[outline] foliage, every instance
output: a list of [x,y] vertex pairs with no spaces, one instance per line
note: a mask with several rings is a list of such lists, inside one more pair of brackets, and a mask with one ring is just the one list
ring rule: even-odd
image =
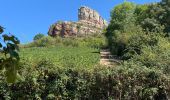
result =
[[[154,36],[152,38],[153,41],[150,41],[150,43],[148,42],[150,44],[151,43],[152,46],[147,45],[146,47],[146,45],[142,47],[144,48],[141,49],[141,53],[140,55],[136,55],[133,59],[136,61],[138,61],[145,65],[145,66],[150,67],[156,67],[161,70],[165,72],[164,73],[170,74],[169,71],[170,73],[170,52],[169,47],[170,49],[170,43],[167,39],[160,37],[158,38],[159,37],[155,37],[159,39],[156,40]],[[154,41],[155,39],[156,41]]]
[[[106,36],[107,36],[110,48],[111,49],[113,54],[117,55],[122,57],[127,56],[127,51],[131,50],[130,51],[128,55],[129,56],[124,58],[126,59],[132,58],[133,54],[138,54],[140,53],[140,49],[142,48],[140,44],[144,44],[147,41],[141,41],[143,37],[139,37],[142,35],[149,37],[151,37],[147,39],[152,39],[153,36],[155,39],[155,41],[160,41],[156,39],[160,38],[159,37],[158,33],[161,33],[165,34],[164,38],[168,34],[164,32],[167,30],[167,25],[164,20],[167,19],[168,21],[168,18],[161,19],[166,15],[162,15],[164,14],[162,13],[166,11],[162,5],[161,6],[162,2],[160,3],[151,4],[139,5],[135,6],[135,4],[127,2],[124,3],[119,5],[114,8],[111,13],[111,21],[107,29]],[[139,41],[135,41],[135,39],[136,38],[140,40]],[[134,45],[138,47],[131,47],[130,46]],[[147,40],[148,42],[153,40]],[[134,40],[130,40],[133,38]],[[163,34],[159,35],[161,36]],[[154,35],[149,35],[152,34]],[[133,42],[134,44],[131,43]],[[138,44],[140,45],[135,45]]]
[[[148,21],[149,19],[154,21],[154,24],[156,21],[156,24],[160,24],[160,25],[165,27],[164,32],[166,33],[170,32],[169,28],[170,26],[169,27],[170,22],[169,18],[170,16],[169,5],[169,1],[167,0],[162,0],[161,2],[157,3],[150,4],[144,5],[139,5],[136,9],[135,15],[136,14],[138,18],[138,20],[137,18],[139,24],[140,24],[145,20],[147,19]],[[153,28],[154,30],[154,27]]]
[[40,39],[44,37],[44,34],[38,33],[39,34],[35,35],[33,40],[35,41]]
[[97,49],[85,47],[76,47],[59,46],[55,47],[46,47],[41,48],[37,47],[33,48],[21,48],[20,53],[21,61],[26,60],[29,62],[30,62],[34,65],[33,66],[38,62],[44,59],[48,59],[50,60],[57,66],[68,68],[85,68],[85,69],[89,68],[89,69],[96,65],[99,61],[100,57],[99,50]]
[[[107,29],[106,36],[108,39],[109,44],[110,48],[111,49],[113,54],[115,54],[119,56],[122,56],[124,53],[125,48],[126,50],[126,45],[127,45],[130,38],[134,35],[140,32],[141,31],[141,27],[135,24],[136,20],[135,14],[134,13],[135,9],[135,5],[133,3],[129,3],[128,2],[124,3],[115,7],[112,11],[111,18],[112,16],[111,22],[108,27]],[[118,11],[122,11],[123,12],[118,12]],[[119,9],[117,12],[118,7]],[[122,18],[119,17],[122,16]],[[119,13],[117,14],[114,13]]]
[[101,35],[99,36],[92,37],[94,36],[86,37],[70,37],[66,38],[58,37],[52,38],[54,37],[48,36],[44,37],[38,40],[28,44],[20,46],[23,47],[27,48],[30,47],[47,47],[61,45],[65,46],[80,47],[85,47],[98,48],[102,47],[107,46],[107,42],[105,37]]
[[[170,24],[169,26],[170,22],[169,17],[170,17],[170,13],[168,12],[170,12],[169,5],[169,3],[170,5],[169,0],[162,0],[161,2],[156,4],[157,5],[152,6],[152,8],[150,8],[150,12],[153,12],[150,14],[155,15],[153,17],[158,21],[162,24],[161,25],[165,26],[164,32],[166,33],[169,33],[170,31],[169,27],[170,29]],[[167,35],[169,34],[165,34]]]
[[19,56],[17,52],[18,50],[19,52],[18,43],[19,45],[19,40],[13,35],[11,35],[3,34],[3,27],[0,26],[0,35],[1,35],[0,37],[2,40],[0,44],[0,69],[3,70],[3,71],[5,74],[7,82],[9,82],[10,83],[15,81],[17,73],[18,68]]
[[37,47],[47,47],[51,45],[55,44],[55,41],[52,37],[48,36],[47,37],[43,37],[40,39],[36,41],[34,41],[34,45]]
[[[123,60],[125,61],[122,67],[125,68],[127,67],[128,69],[122,71],[125,72],[131,69],[133,76],[136,72],[139,73],[132,77],[138,77],[138,74],[146,76],[146,80],[151,79],[151,75],[153,80],[148,83],[152,83],[149,86],[153,85],[156,79],[162,75],[166,77],[170,77],[170,52],[169,47],[170,49],[170,43],[169,38],[167,34],[169,27],[169,20],[167,6],[169,7],[167,1],[165,0],[163,4],[163,2],[152,4],[142,5],[138,5],[134,7],[127,7],[127,2],[124,3],[117,6],[112,10],[111,15],[111,20],[106,32],[106,37],[108,38],[109,46],[112,51],[112,53],[118,56]],[[123,96],[120,97],[124,99],[144,99],[163,100],[163,99],[168,100],[168,96],[167,92],[161,90],[164,90],[160,88],[151,87],[153,88],[148,88],[142,89],[142,93],[128,97],[129,93],[134,94],[136,94],[130,91],[126,92],[126,88],[118,88],[118,90],[121,90],[121,93],[127,93],[124,98]],[[131,79],[123,81],[127,83],[120,85],[127,88],[128,86],[133,87],[131,84],[127,85],[125,84],[132,81],[128,81]],[[118,76],[121,76],[122,80],[126,77],[128,79],[128,77],[119,75],[123,72],[119,72]],[[134,82],[140,82],[144,80],[142,79],[138,80]],[[142,71],[142,73],[137,71],[140,70]],[[146,87],[147,83],[144,83]],[[160,94],[158,93],[162,93],[162,96]],[[135,98],[135,97],[139,97],[140,98]],[[130,74],[130,72],[126,73]],[[170,84],[170,82],[166,83]],[[135,88],[131,88],[132,90]],[[153,95],[157,94],[157,96]],[[160,98],[162,97],[166,97],[164,98]],[[120,98],[116,98],[116,99],[120,99]],[[137,93],[138,89],[136,92]],[[129,98],[132,97],[134,98]]]
[[152,31],[156,29],[156,28],[160,26],[160,24],[156,21],[158,20],[151,18],[153,19],[147,18],[145,19],[141,22],[141,27],[142,25],[143,29],[150,31]]
[[74,69],[70,68],[66,69],[60,68],[54,65],[53,62],[47,59],[43,59],[45,60],[40,61],[34,66],[30,65],[28,61],[22,62],[21,66],[25,66],[19,70],[20,75],[22,76],[18,82],[10,85],[6,84],[2,79],[0,82],[0,99],[58,99],[87,99],[96,100],[103,99],[107,100],[108,99],[133,99],[138,100],[146,99],[150,100],[152,99],[161,100],[166,100],[170,92],[169,78],[164,75],[161,71],[153,69],[149,69],[146,67],[139,64],[134,64],[133,62],[129,63],[123,63],[125,64],[116,68],[107,68],[98,66],[90,71],[83,69]]
[[133,12],[134,8],[135,8],[135,4],[134,3],[126,2],[125,3],[118,5],[112,10],[111,15],[112,18],[115,18],[120,21],[123,20],[124,20],[125,17],[127,17],[127,14]]
[[[168,36],[169,28],[169,0],[163,0],[159,3],[142,5],[137,5],[133,3],[126,2],[117,6],[112,10],[110,23],[106,31],[106,35],[107,39],[104,36],[76,37],[63,38],[59,37],[45,37],[33,42],[22,46],[20,54],[21,62],[17,65],[19,65],[18,75],[16,83],[8,84],[4,81],[6,75],[2,69],[0,73],[0,99],[8,99],[25,100],[29,99],[48,100],[60,100],[64,99],[69,100],[119,100],[168,100],[170,93],[170,37]],[[113,54],[117,55],[123,60],[121,65],[112,67],[101,66],[98,64],[100,59],[99,50],[101,48],[107,46],[107,41],[108,38],[108,44]],[[0,27],[0,32],[4,31]]]

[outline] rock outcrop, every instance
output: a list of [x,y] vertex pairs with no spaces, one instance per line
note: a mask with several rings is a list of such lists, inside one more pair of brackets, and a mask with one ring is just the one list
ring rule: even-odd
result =
[[60,36],[64,37],[71,36],[83,36],[87,35],[100,34],[103,29],[107,26],[107,23],[96,11],[84,6],[79,9],[78,10],[78,22],[66,22],[68,21],[61,22],[61,21],[56,23],[51,26],[48,33],[49,35],[54,37],[55,36]]
[[98,13],[98,12],[87,7],[84,7],[84,6],[80,8],[78,12],[80,12],[78,14],[78,18],[80,22],[88,23],[94,25],[96,25],[96,27],[102,28],[106,26],[107,24],[107,23]]

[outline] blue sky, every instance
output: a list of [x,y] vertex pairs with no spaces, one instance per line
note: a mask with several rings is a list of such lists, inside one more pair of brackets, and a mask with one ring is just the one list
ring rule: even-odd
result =
[[[4,28],[5,26],[5,32],[7,33],[11,33],[17,36],[21,41],[21,43],[26,43],[31,42],[34,36],[38,33],[44,33],[46,36],[50,25],[54,23],[59,20],[73,21],[77,21],[78,20],[77,15],[78,8],[83,5],[87,6],[94,9],[99,12],[101,16],[107,20],[109,20],[110,16],[110,12],[113,7],[118,4],[122,3],[125,0],[1,0],[0,5],[1,5],[0,22],[0,26],[1,24]],[[134,2],[140,4],[142,4],[152,2],[157,2],[161,0],[126,0],[129,1]]]

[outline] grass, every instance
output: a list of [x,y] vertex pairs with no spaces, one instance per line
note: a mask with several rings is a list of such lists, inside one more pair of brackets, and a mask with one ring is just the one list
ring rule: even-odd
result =
[[98,52],[100,50],[96,49],[87,47],[78,47],[62,46],[59,46],[55,47],[47,47],[49,48],[43,47],[26,48],[22,48],[20,52],[21,61],[25,60],[26,62],[30,62],[34,64],[35,64],[40,61],[44,59],[46,59],[55,64],[56,66],[61,67],[82,68],[91,69],[95,65],[99,63],[100,55]]

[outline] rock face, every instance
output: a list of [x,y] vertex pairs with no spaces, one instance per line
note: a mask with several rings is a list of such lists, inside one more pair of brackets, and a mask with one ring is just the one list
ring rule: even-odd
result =
[[51,26],[48,33],[49,35],[54,37],[57,36],[67,37],[68,36],[82,36],[89,35],[100,34],[103,28],[104,29],[107,25],[107,23],[96,11],[84,6],[78,9],[78,22],[66,22],[68,21],[61,22],[61,21],[56,23]]
[[107,24],[107,22],[97,13],[99,12],[95,12],[97,11],[91,9],[87,7],[81,7],[79,10],[78,17],[80,22],[81,21],[87,23],[89,23],[95,25],[96,25],[96,27],[102,28],[106,26]]

